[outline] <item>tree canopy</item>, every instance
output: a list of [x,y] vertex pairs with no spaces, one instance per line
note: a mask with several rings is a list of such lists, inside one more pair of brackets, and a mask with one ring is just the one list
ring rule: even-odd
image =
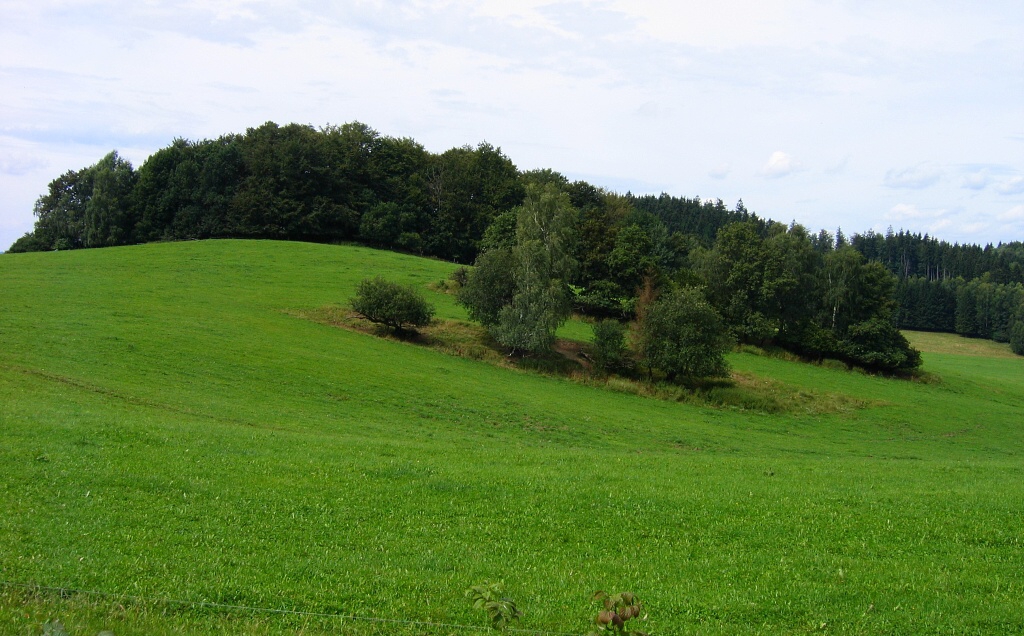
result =
[[681,288],[661,296],[643,311],[637,322],[637,354],[647,369],[660,369],[670,381],[680,377],[689,379],[709,377],[723,377],[728,375],[729,367],[725,360],[725,355],[732,343],[727,330],[719,315],[699,291],[693,288]]
[[550,349],[557,329],[568,317],[571,307],[568,283],[576,264],[570,250],[573,209],[566,195],[555,184],[527,184],[525,200],[516,210],[515,243],[510,247],[498,247],[481,254],[458,298],[469,313],[488,328],[495,340],[512,351],[540,353]]
[[11,245],[10,252],[98,247],[151,241],[235,237],[333,242],[350,241],[477,265],[459,296],[473,317],[489,328],[496,339],[517,352],[545,350],[570,309],[599,318],[633,319],[644,280],[666,294],[683,287],[698,287],[737,341],[785,347],[811,357],[830,356],[884,371],[911,369],[918,359],[899,336],[898,328],[938,330],[1008,342],[1024,328],[1024,245],[1018,242],[995,246],[956,245],[906,231],[845,235],[840,229],[812,234],[797,224],[784,225],[756,216],[740,201],[730,210],[721,200],[613,193],[547,169],[520,172],[502,150],[485,142],[432,153],[412,139],[388,137],[359,122],[321,128],[271,123],[202,142],[177,139],[148,158],[137,170],[114,151],[90,167],[68,171],[53,180],[35,205],[35,229]]

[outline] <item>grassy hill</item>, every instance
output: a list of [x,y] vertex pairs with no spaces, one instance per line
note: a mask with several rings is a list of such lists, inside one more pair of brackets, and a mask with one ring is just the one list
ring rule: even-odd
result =
[[538,631],[585,634],[596,609],[589,599],[594,590],[632,590],[644,600],[654,634],[831,633],[1021,633],[1024,590],[1024,359],[959,348],[954,337],[917,334],[932,382],[906,382],[740,352],[729,359],[745,384],[804,397],[808,408],[779,414],[651,399],[444,355],[419,346],[343,330],[299,317],[305,312],[346,303],[359,279],[376,273],[421,287],[445,320],[466,317],[449,296],[427,290],[454,265],[357,247],[272,242],[215,241],[0,256],[0,633],[39,633],[44,620],[60,617],[70,633],[252,633],[451,634],[466,630],[425,624],[486,625],[462,595],[467,586],[498,579],[526,613],[521,628]]

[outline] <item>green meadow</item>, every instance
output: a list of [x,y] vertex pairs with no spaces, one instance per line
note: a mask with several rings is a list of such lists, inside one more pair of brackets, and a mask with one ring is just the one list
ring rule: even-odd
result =
[[[925,376],[911,382],[868,375],[837,365],[810,365],[747,351],[730,355],[738,389],[801,396],[782,411],[650,398],[442,353],[423,346],[339,328],[302,316],[346,305],[359,279],[376,274],[420,287],[444,320],[466,320],[452,297],[433,290],[455,265],[359,247],[254,241],[203,241],[0,257],[0,634],[41,634],[46,621],[59,618],[72,636],[111,629],[117,634],[456,634],[488,623],[463,595],[468,586],[498,579],[525,614],[517,628],[533,633],[586,634],[592,627],[594,590],[636,592],[650,617],[640,628],[655,634],[1024,634],[1024,360],[989,342],[979,348],[951,335],[908,334],[923,350]],[[586,339],[588,328],[577,321],[561,335]]]

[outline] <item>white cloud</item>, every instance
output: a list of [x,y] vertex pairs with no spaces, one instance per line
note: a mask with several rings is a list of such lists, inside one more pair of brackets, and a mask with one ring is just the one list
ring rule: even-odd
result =
[[731,167],[727,162],[716,166],[708,172],[708,176],[713,179],[719,180],[724,179],[731,173]]
[[664,119],[670,117],[672,113],[670,109],[666,108],[665,106],[654,101],[648,101],[635,110],[635,116],[651,119]]
[[973,190],[984,190],[991,182],[991,178],[985,171],[976,173],[965,175],[962,182],[962,188]]
[[1020,240],[1024,229],[1024,205],[1017,205],[995,217],[1000,224],[999,229],[1000,240],[1005,242],[1008,241]]
[[15,176],[21,176],[49,166],[49,162],[42,158],[34,156],[17,153],[2,153],[0,156],[0,174]]
[[997,216],[998,219],[1004,221],[1024,221],[1024,205],[1018,205],[1003,213]]
[[[973,236],[985,231],[991,228],[991,224],[983,221],[978,221],[961,225],[959,228],[960,233]],[[942,227],[937,228],[932,228],[932,233],[937,229],[942,229]]]
[[1024,176],[1018,176],[1007,180],[997,185],[996,188],[997,192],[1004,195],[1014,195],[1024,193]]
[[935,47],[968,47],[994,37],[1013,37],[1018,34],[1011,27],[1016,21],[1004,19],[1005,14],[1018,7],[1013,1],[985,3],[972,10],[966,5],[943,5],[943,12],[935,12],[928,3],[826,2],[811,0],[774,0],[770,2],[757,2],[750,0],[718,0],[714,2],[667,2],[663,0],[610,0],[603,2],[640,19],[640,31],[644,36],[718,49],[736,48],[744,46],[804,46],[816,43],[840,43],[858,39],[869,39],[876,43],[916,49]]
[[886,217],[888,219],[894,221],[919,220],[924,220],[937,219],[946,215],[947,209],[920,209],[917,205],[900,203],[892,207]]
[[[433,152],[486,140],[500,146],[523,169],[547,167],[608,187],[732,200],[742,197],[752,211],[810,224],[826,209],[850,232],[872,227],[901,198],[919,206],[891,212],[924,229],[927,211],[970,202],[971,212],[952,208],[949,240],[962,240],[960,219],[1018,204],[1022,185],[1020,103],[1019,60],[1024,59],[1020,0],[946,4],[940,12],[923,0],[895,3],[806,0],[690,2],[643,0],[366,0],[332,3],[295,0],[0,1],[0,218],[30,227],[32,202],[59,173],[91,164],[115,147],[137,164],[177,136],[195,139],[241,131],[269,120],[324,125],[360,120],[387,135],[414,137]],[[764,162],[759,152],[784,145],[807,166],[799,189],[777,187],[802,166],[781,150]],[[1007,238],[992,216],[989,241]],[[0,232],[0,250],[16,237]]]
[[849,167],[851,157],[850,155],[846,155],[839,161],[825,171],[826,174],[831,175],[840,175],[845,173]]
[[775,151],[769,158],[767,162],[761,170],[761,174],[769,178],[780,178],[791,174],[802,169],[801,164],[794,159],[791,155],[781,151]]
[[936,184],[943,177],[943,172],[939,167],[929,164],[922,164],[900,170],[892,169],[887,172],[883,183],[889,188],[922,189]]
[[[958,207],[952,208],[919,206],[914,204],[901,203],[892,207],[886,216],[888,223],[897,224],[916,232],[924,232],[941,239],[981,243],[1020,240],[1020,233],[1024,228],[1024,205],[1018,205],[1000,214],[995,214]],[[950,234],[957,238],[950,238]]]

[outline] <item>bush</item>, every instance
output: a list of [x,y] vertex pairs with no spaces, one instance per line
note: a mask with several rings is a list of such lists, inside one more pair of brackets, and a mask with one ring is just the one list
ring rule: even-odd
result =
[[724,356],[732,343],[720,316],[707,302],[699,291],[693,288],[682,288],[654,301],[642,314],[637,326],[637,353],[648,369],[660,369],[671,382],[677,377],[691,379],[709,377],[726,377],[730,370]]
[[1018,317],[1011,327],[1009,342],[1013,352],[1019,355],[1024,355],[1024,310],[1018,312]]
[[42,251],[48,250],[52,246],[46,245],[43,240],[35,235],[32,231],[25,234],[14,242],[7,250],[10,253]]
[[613,370],[622,367],[626,356],[625,338],[626,328],[618,320],[607,319],[593,324],[594,361],[597,367],[602,370]]
[[393,328],[397,333],[429,324],[434,314],[434,307],[425,301],[420,293],[414,287],[401,285],[378,276],[371,279],[365,279],[357,285],[356,295],[351,301],[352,309],[367,320]]
[[844,357],[848,361],[869,369],[891,372],[913,370],[921,365],[920,352],[911,347],[906,339],[890,321],[878,318],[872,319],[852,325],[847,329],[847,337],[840,343]]
[[474,268],[468,272],[462,285],[457,292],[457,301],[465,307],[470,318],[489,328],[498,325],[501,309],[511,303],[515,293],[515,280],[513,276],[516,261],[511,250],[501,249],[484,252],[478,257]]
[[469,274],[469,268],[462,266],[452,272],[448,279],[452,282],[454,288],[459,289],[465,286],[468,280]]

